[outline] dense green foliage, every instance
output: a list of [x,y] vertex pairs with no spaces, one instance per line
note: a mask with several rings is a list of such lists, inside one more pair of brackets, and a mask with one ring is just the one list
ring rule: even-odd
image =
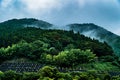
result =
[[95,53],[94,55],[91,51],[90,53],[90,50],[83,51],[79,49],[73,49],[69,50],[66,50],[61,52],[56,56],[55,57],[55,61],[57,64],[57,65],[65,67],[68,66],[66,67],[74,66],[79,64],[92,62],[95,58]]
[[78,72],[72,71],[74,72],[68,72],[62,73],[64,72],[59,72],[56,68],[48,66],[46,66],[42,68],[37,72],[30,72],[18,73],[14,71],[10,71],[12,70],[4,72],[0,72],[0,80],[118,80],[120,79],[120,75],[116,76],[110,76],[110,74],[106,72],[99,72],[95,70],[89,70],[85,72],[84,71]]
[[92,37],[99,40],[100,41],[104,41],[108,43],[110,45],[114,51],[116,55],[120,57],[120,45],[119,47],[120,43],[120,36],[117,35],[99,26],[92,23],[87,23],[89,24],[86,23],[84,24],[73,24],[67,25],[73,30],[79,32],[87,36]]
[[[14,33],[14,31],[22,29],[26,27],[30,27],[43,28],[48,28],[52,26],[52,24],[46,22],[41,20],[33,19],[35,18],[31,18],[29,19],[26,18],[22,19],[14,19],[10,20],[0,23],[0,43],[3,43],[1,44],[0,45],[0,47],[5,46],[6,48],[9,44],[8,43],[12,43],[12,39],[10,42],[9,39],[11,35],[8,34]],[[6,41],[8,41],[8,42],[7,44]]]
[[[34,28],[28,27],[29,28],[25,28],[18,30],[14,31],[13,33],[9,33],[8,36],[4,36],[4,39],[0,39],[4,41],[5,42],[1,42],[0,45],[2,46],[0,50],[1,58],[1,62],[8,59],[11,59],[25,57],[29,59],[37,61],[43,63],[55,63],[54,60],[57,61],[60,59],[64,58],[69,62],[65,65],[67,66],[70,62],[74,63],[74,65],[82,63],[88,62],[92,59],[88,59],[92,57],[94,58],[95,57],[93,54],[97,55],[96,56],[96,57],[109,56],[113,56],[113,52],[111,48],[105,43],[100,43],[99,41],[95,40],[93,40],[77,33],[76,34],[72,31],[54,30],[43,30],[38,28]],[[75,60],[73,61],[69,60],[69,58],[73,60]],[[90,51],[90,50],[93,52],[92,54]],[[65,56],[60,56],[62,54]],[[85,58],[85,62],[84,59],[81,58]],[[67,57],[67,58],[65,57],[66,55]],[[59,59],[55,59],[58,58],[60,58]],[[71,66],[73,65],[72,63]],[[4,43],[6,44],[3,44]],[[72,58],[73,56],[73,59]]]
[[101,43],[96,40],[93,40],[82,35],[78,34],[74,34],[73,31],[69,31],[68,33],[68,31],[56,30],[43,30],[35,28],[23,28],[25,29],[18,30],[8,34],[6,37],[5,35],[3,39],[0,40],[2,40],[0,44],[1,47],[5,47],[10,46],[13,44],[17,43],[22,40],[24,40],[29,43],[32,42],[37,41],[35,40],[40,40],[44,42],[49,44],[51,46],[49,47],[54,47],[58,50],[61,51],[65,49],[66,48],[76,48],[84,50],[89,49],[94,53],[99,56],[110,55],[113,53],[112,49],[105,43]]
[[[44,30],[37,27],[38,28],[32,27],[27,26],[26,28],[24,23],[34,24],[30,22],[36,20],[32,19],[31,20],[26,22],[26,18],[21,21],[15,19],[10,21],[6,22],[0,24],[0,33],[1,31],[0,38],[0,65],[4,62],[22,58],[28,59],[27,60],[42,64],[56,66],[54,67],[61,68],[71,69],[78,68],[83,68],[83,70],[87,70],[87,72],[63,73],[59,72],[57,69],[47,66],[48,67],[44,67],[37,73],[28,73],[26,72],[22,74],[17,73],[13,71],[1,72],[0,73],[0,78],[2,78],[5,80],[11,79],[12,80],[22,80],[20,79],[27,80],[34,80],[39,79],[48,80],[52,79],[59,80],[64,80],[62,79],[69,80],[73,80],[71,79],[80,80],[88,80],[88,78],[90,78],[89,80],[95,79],[96,80],[102,80],[105,78],[102,76],[100,77],[98,72],[95,73],[97,74],[93,74],[94,71],[92,72],[88,72],[88,70],[92,70],[98,71],[98,70],[102,71],[119,70],[120,70],[120,58],[113,54],[113,51],[111,47],[105,42],[100,42],[97,40],[86,37],[85,36],[78,33],[74,33],[71,29],[71,31],[59,30]],[[44,26],[49,25],[50,27],[50,24],[46,23],[44,23]],[[43,26],[43,24],[38,24],[42,26]]]

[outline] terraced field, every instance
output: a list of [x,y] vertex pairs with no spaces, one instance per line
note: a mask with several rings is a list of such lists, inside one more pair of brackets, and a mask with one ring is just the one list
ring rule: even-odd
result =
[[28,63],[22,62],[20,63],[4,63],[0,65],[0,70],[4,72],[5,71],[9,70],[13,70],[17,72],[36,72],[42,67],[44,66],[41,64],[36,63],[32,63],[28,62],[30,63],[26,62]]
[[[6,72],[5,71],[11,70],[22,73],[23,72],[36,72],[40,70],[40,68],[44,67],[46,65],[38,63],[26,62],[5,62],[1,64],[0,67],[0,71]],[[84,69],[86,68],[80,68],[82,67],[75,69],[67,68],[55,67],[61,72],[84,72],[88,71]],[[109,71],[107,72],[111,75],[109,76],[113,76],[120,75],[120,71]],[[101,72],[101,74],[105,72],[103,71],[99,71],[100,74]]]

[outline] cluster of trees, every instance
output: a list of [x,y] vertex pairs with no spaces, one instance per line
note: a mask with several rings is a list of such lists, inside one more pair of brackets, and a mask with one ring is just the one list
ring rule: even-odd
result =
[[95,58],[95,54],[94,54],[89,50],[84,51],[79,49],[69,49],[71,50],[67,50],[60,52],[56,57],[55,55],[55,60],[57,64],[57,65],[65,67],[67,66],[68,67],[73,66],[77,66],[75,65],[86,63],[93,62],[94,61],[96,57]]
[[14,71],[9,70],[11,71],[1,72],[0,70],[0,80],[118,80],[120,79],[120,75],[116,76],[111,76],[106,72],[99,73],[99,72],[95,70],[91,70],[84,72],[70,72],[62,73],[64,72],[59,72],[56,68],[48,66],[46,66],[42,68],[37,72],[30,72],[18,73]]
[[22,41],[17,44],[13,44],[11,47],[9,46],[6,48],[1,48],[0,51],[0,56],[1,54],[0,59],[2,60],[0,60],[1,62],[7,60],[18,58],[28,58],[26,59],[32,60],[46,64],[53,64],[63,67],[69,67],[84,63],[86,63],[94,61],[95,57],[96,58],[95,54],[94,54],[89,50],[87,50],[83,51],[85,50],[75,49],[67,49],[67,47],[64,51],[58,52],[56,48],[55,50],[55,47],[50,47],[49,44],[46,43],[42,41],[38,40],[36,41],[35,41],[31,43],[27,43],[26,41]]
[[97,57],[99,61],[106,62],[110,62],[116,66],[120,66],[119,62],[120,62],[119,58],[114,55],[113,54],[112,48],[106,43],[102,43],[97,40],[91,39],[82,35],[81,35],[78,33],[74,33],[73,31],[55,30],[43,30],[39,28],[27,27],[28,28],[15,29],[17,30],[10,32],[12,33],[8,33],[8,31],[5,31],[4,36],[0,37],[0,63],[1,63],[6,60],[9,60],[19,58],[27,58],[30,60],[46,64],[54,65],[62,67],[70,67],[85,63],[85,64],[90,63],[96,61]]
[[[77,65],[83,64],[87,65],[88,64],[92,64],[89,66],[85,68],[89,68],[88,69],[92,67],[93,68],[97,69],[97,70],[102,68],[98,68],[102,66],[104,69],[105,70],[110,70],[111,68],[111,67],[116,69],[115,67],[111,65],[112,64],[119,67],[120,66],[119,63],[119,59],[118,57],[110,56],[104,56],[99,58],[88,49],[87,50],[75,49],[71,48],[74,46],[72,45],[70,45],[66,47],[63,51],[58,51],[55,47],[51,47],[49,44],[39,40],[29,43],[23,40],[21,41],[17,44],[13,44],[12,46],[8,46],[7,48],[3,48],[5,47],[0,48],[0,61],[1,63],[7,60],[12,60],[22,58],[26,58],[30,60],[31,61],[39,62],[39,63],[48,65],[52,65],[60,67],[62,67],[75,68],[76,66],[80,67]],[[103,63],[101,64],[102,63],[98,63],[102,61]],[[99,67],[97,66],[98,64],[99,66]],[[109,67],[106,66],[109,65]],[[107,61],[108,63],[106,63]],[[104,65],[102,64],[104,63]],[[110,64],[108,64],[109,62]],[[85,67],[84,65],[83,67]]]
[[[33,19],[29,21],[25,20],[27,19],[19,20],[21,21],[15,19],[15,20],[8,21],[3,23],[0,23],[0,33],[1,31],[0,38],[0,64],[7,60],[12,60],[21,58],[25,58],[31,60],[29,61],[34,61],[42,64],[51,65],[58,67],[70,68],[73,67],[81,67],[81,65],[84,67],[88,66],[87,69],[90,65],[90,68],[88,69],[92,69],[101,70],[101,69],[106,70],[114,69],[119,70],[120,68],[120,58],[115,55],[113,55],[113,51],[111,47],[106,43],[104,42],[102,43],[97,40],[91,39],[82,35],[78,33],[74,33],[73,31],[55,30],[43,30],[39,28],[31,27],[26,27],[23,25],[24,23],[33,24],[32,21],[37,21]],[[100,74],[95,71],[82,72],[78,72],[64,73],[60,72],[55,68],[51,68],[53,67],[46,66],[41,69],[38,73],[33,73],[26,72],[22,74],[23,73],[17,73],[13,71],[0,72],[0,79],[3,80],[30,80],[38,80],[36,79],[43,80],[53,80],[51,79],[60,80],[74,80],[72,79],[79,80],[93,80],[91,79],[100,80],[112,80],[117,79],[119,80],[119,76],[113,77],[111,77],[107,74]],[[44,26],[52,24],[45,23],[40,26]],[[109,65],[110,69],[106,69]],[[99,67],[105,67],[104,69]]]
[[0,36],[0,47],[7,47],[13,45],[11,44],[16,44],[22,40],[24,40],[29,43],[34,42],[32,41],[40,40],[44,42],[49,44],[51,47],[55,47],[58,51],[62,51],[63,50],[67,47],[75,48],[76,49],[80,49],[84,50],[89,49],[95,54],[98,56],[112,55],[113,53],[112,48],[105,43],[102,43],[97,40],[93,40],[77,33],[76,34],[72,31],[55,30],[44,30],[37,28],[29,27],[27,28],[26,28],[10,32],[5,31],[4,36]]
[[42,54],[47,52],[47,49],[49,45],[39,40],[37,41],[35,41],[31,43],[27,43],[27,42],[23,40],[24,41],[22,41],[17,44],[13,44],[12,46],[8,46],[7,48],[2,47],[0,50],[0,53],[1,57],[0,55],[1,61],[17,58],[26,58],[30,59],[35,60],[41,59]]

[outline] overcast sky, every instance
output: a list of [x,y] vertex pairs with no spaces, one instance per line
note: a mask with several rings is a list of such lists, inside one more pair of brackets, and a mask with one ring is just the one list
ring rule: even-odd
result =
[[10,19],[15,18],[36,18],[42,20],[47,21],[53,24],[58,25],[64,25],[72,23],[94,23],[111,31],[119,35],[120,35],[120,0],[0,0],[0,22]]

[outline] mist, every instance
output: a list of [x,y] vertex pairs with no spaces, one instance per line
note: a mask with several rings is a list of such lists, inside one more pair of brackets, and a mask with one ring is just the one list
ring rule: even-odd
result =
[[64,28],[63,26],[68,24],[75,23],[93,23],[103,27],[108,30],[111,31],[116,34],[120,35],[120,27],[119,29],[120,23],[120,4],[119,0],[0,0],[0,16],[1,14],[0,22],[10,19],[17,18],[35,18],[49,22],[58,26],[62,28]]

